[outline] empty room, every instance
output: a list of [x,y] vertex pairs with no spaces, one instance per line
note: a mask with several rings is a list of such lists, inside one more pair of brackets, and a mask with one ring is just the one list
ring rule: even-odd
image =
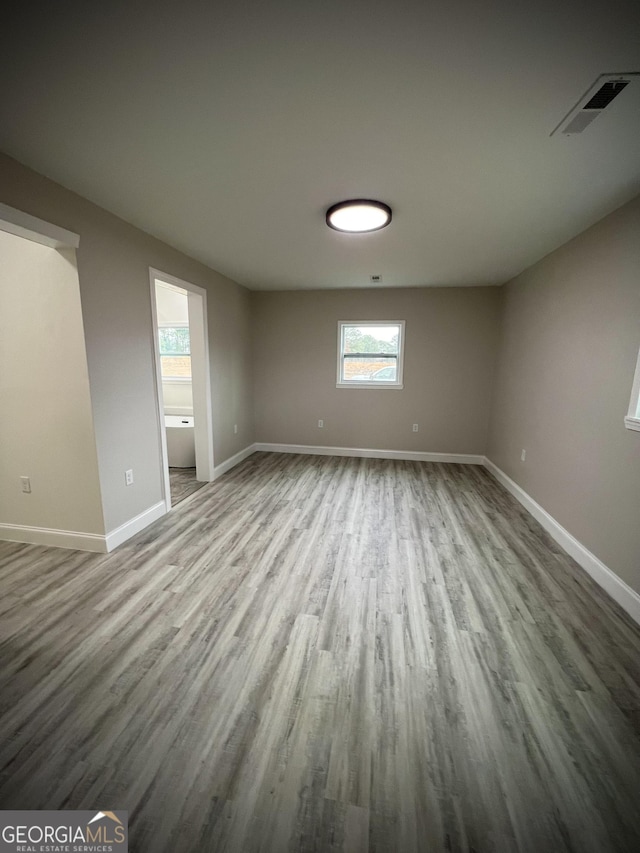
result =
[[13,4],[0,29],[0,478],[0,851],[134,853],[638,853],[640,838],[640,6],[630,0],[596,3],[428,2],[142,2]]

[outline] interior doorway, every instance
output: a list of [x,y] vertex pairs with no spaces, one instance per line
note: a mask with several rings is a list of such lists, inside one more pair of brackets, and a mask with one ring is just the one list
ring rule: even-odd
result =
[[155,269],[150,269],[151,296],[156,374],[158,426],[162,451],[162,473],[164,497],[167,510],[214,477],[213,440],[208,347],[206,290]]
[[101,488],[76,254],[79,236],[0,203],[0,342],[2,366],[0,373],[0,397],[6,410],[0,422],[0,539],[102,552],[106,550],[105,528]]

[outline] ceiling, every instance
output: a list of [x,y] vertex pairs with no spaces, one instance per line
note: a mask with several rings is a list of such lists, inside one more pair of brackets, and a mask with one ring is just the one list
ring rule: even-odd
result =
[[[449,0],[440,3],[423,0],[290,0],[286,2],[220,0],[57,3],[15,3],[4,13],[0,37],[0,149],[33,168],[252,289],[368,287],[370,274],[383,275],[382,287],[501,284],[640,192],[640,78],[629,86],[584,133],[571,137],[549,134],[600,73],[640,71],[640,4],[635,0],[528,0]],[[391,227],[370,235],[345,235],[325,227],[324,210],[336,201],[355,197],[377,198],[393,206]]]

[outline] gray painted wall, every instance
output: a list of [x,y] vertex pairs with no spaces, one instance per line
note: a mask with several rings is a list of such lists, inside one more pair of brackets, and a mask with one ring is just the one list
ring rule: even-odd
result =
[[[153,344],[149,266],[208,289],[208,300],[215,464],[219,464],[253,442],[249,325],[250,293],[244,288],[6,156],[0,154],[0,197],[4,203],[80,234],[80,245],[77,258],[90,384],[106,531],[112,530],[161,500],[161,461],[154,392]],[[124,470],[134,469],[135,485],[125,487]],[[238,435],[233,433],[233,425],[238,423]]]
[[[640,592],[640,433],[625,429],[623,419],[627,413],[640,341],[640,198],[623,207],[556,251],[502,288],[504,300],[500,348],[488,452],[488,456],[575,537],[634,589]],[[521,449],[526,449],[526,462],[520,462]]]
[[[104,535],[103,518],[75,254],[73,249],[58,250],[0,231],[0,397],[3,409],[0,419],[0,523],[15,525]],[[31,481],[31,494],[22,494],[20,476],[28,476]]]
[[[437,452],[479,454],[485,451],[498,334],[500,290],[486,287],[274,292],[253,293],[254,391],[257,441],[261,442]],[[406,342],[403,389],[336,389],[337,322],[347,320],[406,320]],[[419,433],[412,433],[412,423],[419,423]],[[317,428],[318,419],[324,419],[324,429]]]
[[[628,204],[546,258],[502,288],[266,292],[254,294],[47,179],[0,154],[0,196],[5,203],[81,234],[78,268],[106,531],[111,530],[157,502],[161,497],[160,456],[155,413],[149,265],[199,285],[208,291],[215,452],[217,465],[256,441],[281,443],[479,454],[487,452],[491,459],[630,586],[640,592],[640,434],[623,428],[640,340],[640,198]],[[406,319],[405,390],[344,390],[335,388],[337,320]],[[135,487],[124,486],[124,469],[135,470]],[[421,431],[412,434],[410,424],[418,422]],[[519,462],[522,448],[527,449],[526,463]]]

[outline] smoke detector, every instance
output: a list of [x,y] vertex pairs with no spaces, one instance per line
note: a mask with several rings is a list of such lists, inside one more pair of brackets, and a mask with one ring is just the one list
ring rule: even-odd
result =
[[630,73],[606,74],[601,74],[582,96],[576,104],[554,129],[549,136],[560,132],[565,135],[571,135],[583,132],[626,87],[640,76],[640,72],[628,72]]

